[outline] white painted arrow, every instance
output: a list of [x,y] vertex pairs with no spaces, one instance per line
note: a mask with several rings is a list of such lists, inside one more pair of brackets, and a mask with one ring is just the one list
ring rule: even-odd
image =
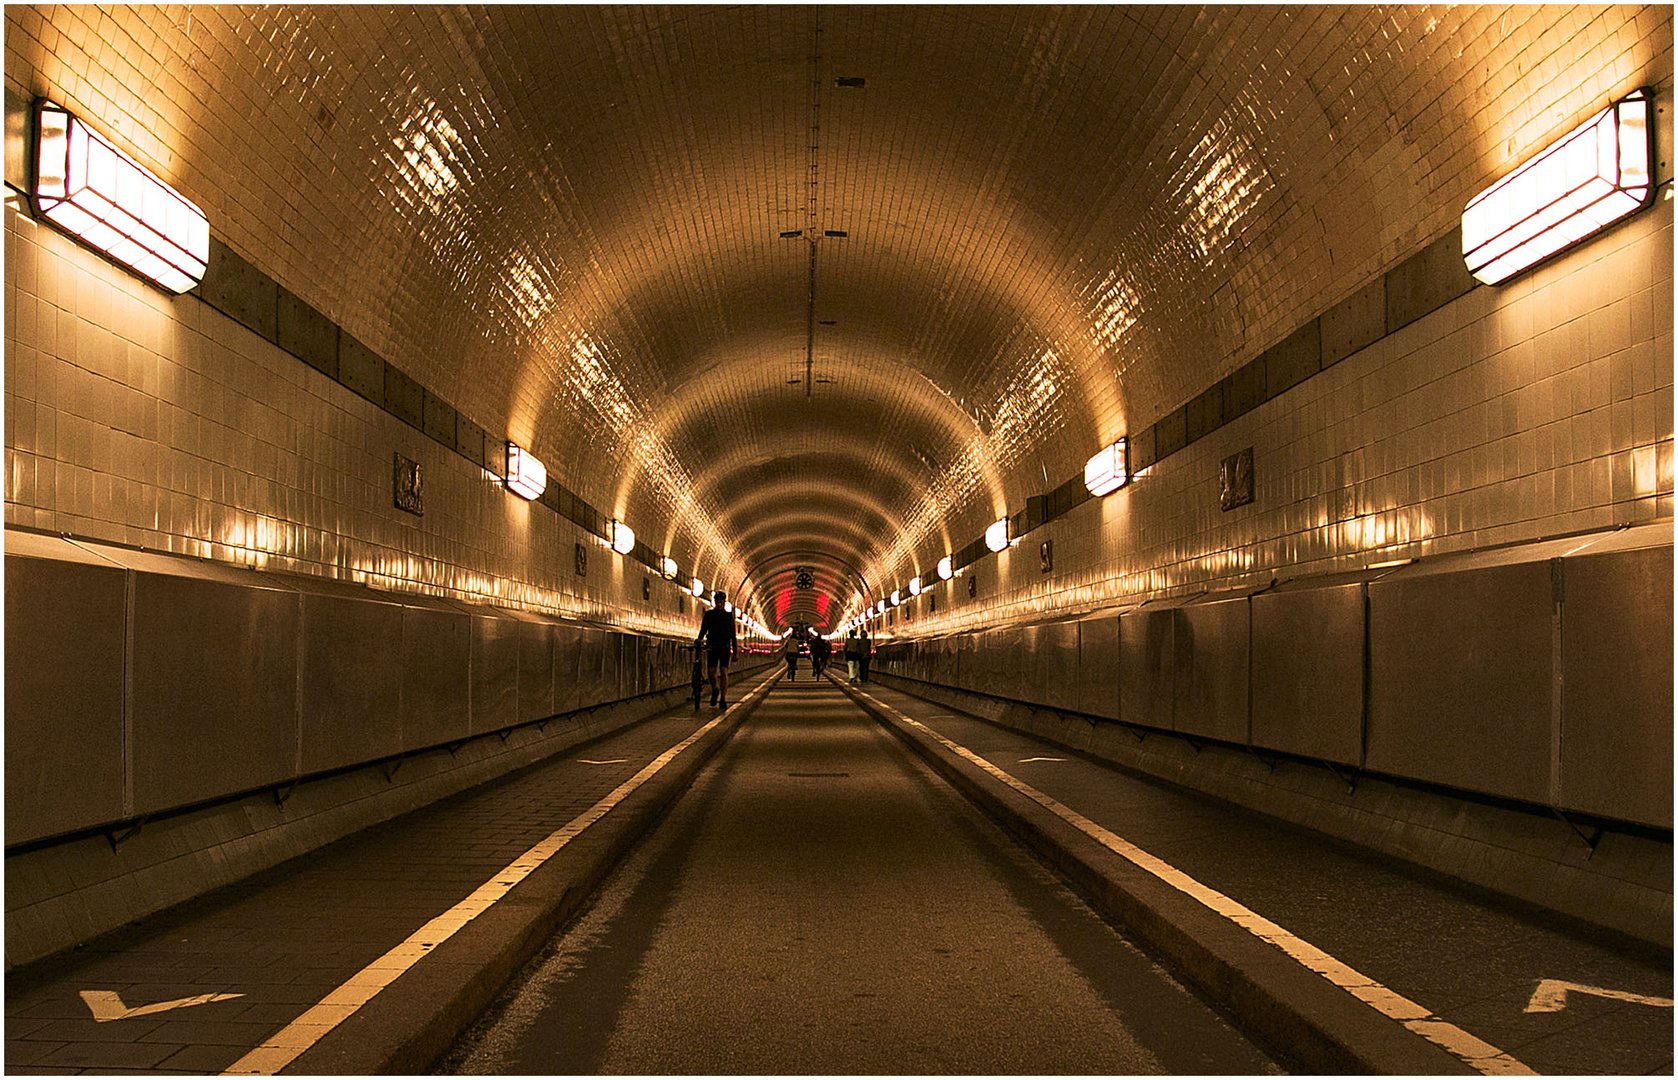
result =
[[1658,1007],[1672,1008],[1675,1004],[1671,999],[1642,995],[1563,981],[1546,979],[1540,981],[1524,1012],[1529,1013],[1549,1013],[1558,1012],[1565,1008],[1568,992],[1588,994],[1609,999]]
[[126,1006],[117,992],[101,990],[87,991],[80,991],[81,998],[89,1008],[95,1021],[101,1023],[160,1013],[187,1007],[242,997],[242,994],[220,994],[212,993],[131,1008]]

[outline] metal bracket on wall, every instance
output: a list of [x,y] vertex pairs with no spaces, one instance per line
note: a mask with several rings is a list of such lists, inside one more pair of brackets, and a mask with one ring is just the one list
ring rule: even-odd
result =
[[1179,738],[1190,746],[1193,751],[1198,755],[1203,748],[1203,744],[1193,737],[1180,733],[1176,733]]
[[383,775],[387,783],[391,782],[405,760],[404,756],[400,755],[382,769]]
[[113,853],[117,851],[120,845],[132,838],[140,832],[146,820],[144,816],[133,822],[129,827],[119,832],[115,829],[107,830],[105,835]]
[[1355,769],[1343,767],[1333,762],[1324,760],[1320,763],[1339,779],[1347,784],[1347,795],[1354,794],[1359,780],[1359,772]]
[[[512,734],[513,728],[502,728],[497,733],[502,743],[505,744]],[[538,721],[538,730],[540,730],[542,721]]]
[[1263,753],[1257,748],[1247,744],[1245,748],[1251,755],[1259,760],[1266,767],[1268,772],[1274,773],[1277,764],[1279,759],[1267,755]]
[[295,791],[299,781],[294,779],[284,784],[275,786],[272,793],[276,807],[283,807]]
[[457,753],[457,751],[467,743],[470,739],[462,739],[449,743],[446,747],[452,759]]
[[1587,862],[1591,859],[1598,844],[1606,831],[1605,827],[1597,826],[1589,834],[1557,807],[1553,806],[1549,808],[1554,815],[1571,829],[1582,841],[1588,849]]

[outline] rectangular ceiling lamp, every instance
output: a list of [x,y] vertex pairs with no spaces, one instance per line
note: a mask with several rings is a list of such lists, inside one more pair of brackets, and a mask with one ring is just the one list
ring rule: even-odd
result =
[[1087,461],[1084,471],[1084,483],[1092,496],[1103,496],[1117,490],[1129,481],[1128,466],[1128,439],[1122,436],[1115,442],[1100,450]]
[[537,500],[545,490],[547,477],[545,466],[527,450],[510,441],[507,444],[507,475],[504,483],[510,491],[528,500]]
[[1653,203],[1656,188],[1652,182],[1652,92],[1642,88],[1605,109],[1533,159],[1476,196],[1465,208],[1462,221],[1464,259],[1471,274],[1482,283],[1497,284]]
[[207,267],[209,231],[206,217],[199,208],[63,108],[43,100],[38,106],[34,202],[38,213],[48,221],[104,255],[173,293],[183,293],[198,284]]

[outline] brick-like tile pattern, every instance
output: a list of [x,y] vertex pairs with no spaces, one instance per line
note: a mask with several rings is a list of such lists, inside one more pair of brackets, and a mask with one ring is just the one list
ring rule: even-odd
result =
[[[5,79],[12,95],[50,94],[78,110],[207,209],[218,238],[488,432],[529,443],[567,486],[715,585],[759,573],[766,605],[791,570],[763,563],[809,536],[841,604],[860,574],[879,584],[976,536],[985,521],[1062,482],[1102,442],[1159,419],[1451,228],[1466,198],[1619,92],[1671,79],[1671,13],[1664,7],[673,7],[9,7]],[[220,327],[190,302],[158,299],[8,216],[7,336],[8,396],[8,520],[232,558],[251,548],[330,573],[372,571],[405,582],[650,624],[674,618],[606,558],[603,580],[574,580],[570,528],[533,520],[407,432],[326,391],[300,362]],[[1527,469],[1515,444],[1552,425],[1592,427],[1569,398],[1528,422],[1497,399],[1497,429],[1439,458],[1402,454],[1387,473],[1362,433],[1383,418],[1310,385],[1276,408],[1303,414],[1257,451],[1261,477],[1286,475],[1296,503],[1391,477],[1407,494],[1358,511],[1439,536],[1528,530],[1544,514],[1504,507],[1523,484],[1560,484],[1556,470]],[[1238,535],[1209,520],[1203,497],[1217,436],[1159,472],[1155,508],[1057,542],[1055,600],[1029,581],[987,582],[980,601],[1029,595],[1046,604],[1214,579],[1243,563],[1282,566],[1369,548],[1368,537],[1305,513]],[[1625,399],[1634,445],[1575,459],[1553,518],[1591,511],[1661,481],[1660,423],[1638,424],[1670,389],[1670,363],[1655,362],[1657,384]],[[411,443],[437,481],[423,525],[384,505],[390,453]],[[1465,519],[1436,504],[1435,472],[1475,470]],[[765,531],[737,503],[772,488],[785,516]],[[1659,335],[1627,338],[1665,358]],[[837,486],[859,494],[863,510],[833,499]],[[1387,350],[1421,348],[1408,328]]]

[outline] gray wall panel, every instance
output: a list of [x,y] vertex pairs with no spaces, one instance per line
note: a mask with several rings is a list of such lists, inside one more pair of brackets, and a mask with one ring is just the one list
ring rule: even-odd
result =
[[1662,547],[1597,555],[1586,554],[1564,560],[1563,685],[1560,803],[1565,808],[1667,828],[1673,827],[1673,714],[1672,649],[1674,636],[1672,548]]
[[1078,709],[1078,669],[1079,651],[1078,624],[1074,622],[1061,622],[1044,625],[1040,628],[1038,642],[1042,701],[1054,708],[1072,710]]
[[1330,587],[1265,593],[1252,597],[1252,745],[1355,766],[1363,764],[1364,630],[1364,585],[1357,583]]
[[316,772],[395,754],[402,750],[402,724],[403,608],[397,605],[339,597],[304,594],[302,600],[301,670],[298,682],[301,699],[301,772]]
[[122,818],[125,777],[123,758],[123,688],[126,574],[122,569],[9,555],[5,556],[5,843],[9,845]]
[[415,606],[404,606],[402,618],[402,749],[411,751],[465,737],[470,732],[473,617],[467,613]]
[[1534,802],[1548,802],[1551,761],[1552,604],[1548,561],[1413,575],[1398,574],[1369,585],[1371,673],[1367,766],[1371,769]]
[[1172,726],[1173,700],[1173,649],[1175,634],[1175,619],[1173,610],[1144,608],[1121,615],[1119,621],[1120,653],[1120,715],[1125,722],[1166,729]]
[[1119,718],[1119,619],[1115,616],[1088,620],[1079,623],[1078,698],[1077,708],[1084,713],[1115,719]]
[[1243,744],[1248,741],[1249,659],[1248,601],[1244,598],[1187,605],[1177,609],[1173,658],[1174,728],[1181,732]]
[[475,733],[495,730],[516,723],[518,695],[520,648],[519,621],[503,615],[473,615],[472,620],[471,731]]
[[251,588],[165,575],[136,574],[133,619],[133,691],[131,721],[134,812],[143,814],[286,780],[296,775],[299,596],[294,592]]
[[554,713],[554,676],[553,667],[554,627],[548,620],[520,621],[518,628],[519,665],[518,670],[517,718],[521,722],[545,718]]
[[579,672],[578,679],[579,707],[590,705],[606,698],[606,674],[607,667],[606,650],[612,645],[607,632],[590,627],[579,628],[580,642]]
[[554,688],[554,708],[557,713],[572,711],[581,705],[579,671],[582,658],[582,629],[572,624],[561,624],[555,628],[555,638],[553,654]]

